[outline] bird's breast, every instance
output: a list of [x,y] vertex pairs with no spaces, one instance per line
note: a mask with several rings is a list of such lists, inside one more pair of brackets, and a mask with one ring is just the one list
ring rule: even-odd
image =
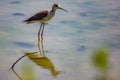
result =
[[49,12],[47,16],[43,18],[44,23],[45,22],[47,22],[56,14],[53,12]]

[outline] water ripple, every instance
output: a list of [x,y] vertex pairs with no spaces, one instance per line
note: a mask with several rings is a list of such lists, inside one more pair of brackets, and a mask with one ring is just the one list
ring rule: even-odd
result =
[[14,4],[20,4],[20,2],[18,1],[12,1],[9,3]]
[[76,50],[79,51],[85,51],[86,49],[87,48],[83,45],[82,45]]
[[16,16],[25,16],[25,14],[21,13],[14,13],[11,15]]
[[30,43],[22,42],[11,42],[14,44],[20,47],[30,48],[34,47],[34,45]]
[[110,44],[111,47],[116,49],[120,49],[120,35],[119,34],[115,34],[117,35],[113,35],[115,36],[111,39],[113,39],[111,43]]

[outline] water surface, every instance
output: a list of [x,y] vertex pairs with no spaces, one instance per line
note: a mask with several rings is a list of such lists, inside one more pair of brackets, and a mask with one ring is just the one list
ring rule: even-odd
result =
[[[58,0],[57,1],[51,0],[52,1],[46,0],[10,0],[0,0],[0,11],[1,9],[0,18],[0,80],[16,80],[19,78],[9,69],[12,65],[19,57],[23,56],[23,52],[25,51],[34,52],[38,52],[37,43],[37,35],[40,24],[38,23],[32,24],[28,24],[22,23],[22,21],[28,18],[41,10],[47,9],[51,9],[51,7],[54,3],[58,3],[64,8],[68,10],[69,12],[67,13],[63,11],[59,10],[56,12],[56,16],[49,22],[46,25],[44,35],[44,48],[45,54],[49,60],[53,63],[56,69],[56,70],[60,71],[60,74],[55,77],[51,75],[51,73],[49,69],[45,69],[37,65],[32,61],[26,57],[27,58],[23,58],[20,62],[15,65],[15,71],[23,78],[25,78],[24,74],[26,74],[30,73],[34,77],[30,79],[41,80],[91,80],[95,79],[97,72],[99,73],[99,71],[93,66],[91,61],[91,57],[95,49],[98,48],[102,46],[109,46],[110,50],[110,62],[112,65],[112,67],[109,73],[114,77],[112,78],[117,78],[114,80],[118,80],[120,79],[118,75],[120,72],[119,66],[120,67],[119,61],[120,53],[120,7],[119,5],[120,1],[118,0],[83,0],[68,0],[64,1]],[[28,71],[31,71],[27,73],[26,66],[28,67]]]

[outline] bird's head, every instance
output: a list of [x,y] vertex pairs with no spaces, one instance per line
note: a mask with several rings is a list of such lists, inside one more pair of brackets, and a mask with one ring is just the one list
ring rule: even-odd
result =
[[68,12],[68,11],[62,8],[61,8],[59,4],[55,3],[52,8],[53,11],[56,11],[58,9],[64,10],[64,11]]

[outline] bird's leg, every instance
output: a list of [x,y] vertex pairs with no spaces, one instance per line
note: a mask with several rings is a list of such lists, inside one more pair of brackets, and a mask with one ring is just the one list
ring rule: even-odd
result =
[[38,34],[38,48],[41,55],[40,43],[40,35],[43,24],[41,22],[41,24]]
[[45,24],[44,22],[43,25],[43,26],[41,34],[41,38],[43,41],[43,35]]

